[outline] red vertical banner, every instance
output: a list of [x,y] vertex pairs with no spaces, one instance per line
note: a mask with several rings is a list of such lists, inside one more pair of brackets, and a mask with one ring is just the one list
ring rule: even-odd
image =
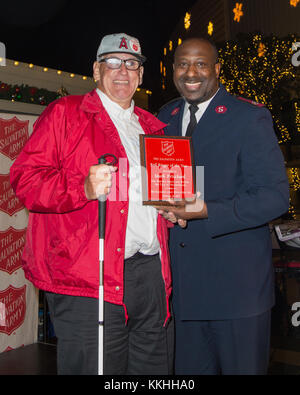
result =
[[16,114],[0,113],[0,352],[8,351],[37,341],[38,321],[38,291],[25,277],[22,265],[22,254],[24,249],[28,214],[23,205],[16,196],[10,184],[9,177],[10,167],[22,150],[32,131],[33,124],[38,117],[24,114]]

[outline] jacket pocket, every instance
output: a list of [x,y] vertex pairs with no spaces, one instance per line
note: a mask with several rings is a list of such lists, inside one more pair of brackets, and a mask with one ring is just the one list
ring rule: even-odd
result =
[[87,243],[88,227],[87,223],[84,223],[73,233],[62,238],[58,236],[54,237],[50,240],[49,247],[49,252],[48,256],[50,265],[54,269],[56,268],[59,272],[63,272],[76,267],[76,263]]

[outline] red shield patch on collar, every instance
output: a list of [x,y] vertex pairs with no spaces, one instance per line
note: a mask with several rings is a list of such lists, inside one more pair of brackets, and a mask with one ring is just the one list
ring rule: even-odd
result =
[[176,115],[179,111],[179,107],[178,107],[174,109],[171,114],[172,116]]
[[223,114],[227,112],[227,107],[223,105],[221,106],[219,106],[215,108],[216,113],[221,114]]

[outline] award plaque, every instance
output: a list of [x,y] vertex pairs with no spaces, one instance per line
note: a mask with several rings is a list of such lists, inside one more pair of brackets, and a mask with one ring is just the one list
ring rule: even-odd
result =
[[195,169],[192,142],[191,137],[166,136],[162,135],[140,135],[140,148],[142,172],[143,205],[168,205],[168,200],[174,200],[193,199],[196,191],[195,182]]

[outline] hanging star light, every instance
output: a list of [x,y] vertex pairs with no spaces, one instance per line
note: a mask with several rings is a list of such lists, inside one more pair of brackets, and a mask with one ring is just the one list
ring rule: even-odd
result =
[[213,34],[214,26],[212,22],[210,21],[208,25],[208,34],[211,35]]
[[191,24],[191,14],[187,12],[186,13],[184,19],[184,26],[186,30],[188,30]]
[[236,5],[234,9],[233,8],[234,17],[234,21],[238,22],[239,23],[241,18],[244,14],[242,10],[243,3],[236,3]]
[[291,6],[296,7],[300,1],[300,0],[290,0],[290,4]]

